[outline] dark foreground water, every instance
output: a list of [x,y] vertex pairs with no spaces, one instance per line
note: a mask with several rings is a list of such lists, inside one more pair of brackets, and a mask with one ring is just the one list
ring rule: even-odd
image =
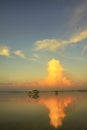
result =
[[30,96],[26,93],[0,93],[0,130],[56,130],[87,130],[87,93],[85,92],[80,92],[82,93],[77,92],[69,93],[64,92],[62,93],[57,93],[59,94],[51,93],[41,93],[38,95],[31,97],[33,96]]

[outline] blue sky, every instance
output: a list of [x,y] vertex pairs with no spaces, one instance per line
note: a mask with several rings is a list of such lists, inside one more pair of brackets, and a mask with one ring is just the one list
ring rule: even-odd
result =
[[61,64],[70,75],[73,75],[73,80],[80,82],[84,84],[87,84],[86,78],[87,76],[87,21],[87,1],[85,0],[31,0],[0,0],[0,72],[0,82],[25,82],[35,81],[43,79],[48,73],[47,70],[47,65],[50,60],[53,59],[59,60]]

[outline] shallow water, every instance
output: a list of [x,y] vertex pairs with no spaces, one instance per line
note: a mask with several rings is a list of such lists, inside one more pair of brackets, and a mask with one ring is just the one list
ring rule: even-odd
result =
[[0,130],[56,130],[54,129],[61,130],[87,130],[87,93],[85,92],[77,92],[67,93],[65,92],[56,94],[54,93],[41,93],[38,95],[33,96],[33,97],[28,95],[28,94],[24,92],[22,93],[0,93]]

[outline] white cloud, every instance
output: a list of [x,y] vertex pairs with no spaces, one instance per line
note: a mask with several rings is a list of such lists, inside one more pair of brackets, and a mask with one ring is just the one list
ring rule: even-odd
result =
[[36,41],[35,46],[35,50],[38,50],[36,51],[44,49],[46,50],[55,51],[59,48],[61,48],[69,44],[72,44],[80,42],[87,39],[87,30],[84,30],[75,35],[70,38],[68,39],[70,40],[63,40],[51,39],[47,39]]
[[31,58],[28,59],[31,61],[36,61],[41,57],[37,54],[36,53],[32,54]]
[[10,56],[10,51],[8,47],[4,46],[0,46],[0,55],[5,56]]
[[55,51],[64,44],[62,44],[63,40],[62,42],[55,39],[43,39],[45,40],[36,41],[35,46],[36,44],[36,46],[35,50],[39,50],[44,49],[48,50]]
[[37,61],[37,59],[35,58],[31,58],[28,60],[33,61]]
[[82,56],[85,52],[86,50],[87,52],[87,46],[86,44],[83,48],[82,52]]
[[37,59],[39,58],[39,55],[37,54],[33,54],[33,57]]
[[85,45],[83,49],[86,50],[87,50],[87,45]]
[[25,59],[26,58],[24,53],[20,50],[17,50],[13,53],[16,55],[20,57],[21,58]]

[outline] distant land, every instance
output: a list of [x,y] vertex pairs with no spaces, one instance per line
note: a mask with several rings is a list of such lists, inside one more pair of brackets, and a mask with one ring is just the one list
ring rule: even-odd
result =
[[[83,90],[79,89],[80,90],[41,90],[38,92],[42,93],[55,92],[87,92],[87,90]],[[29,91],[27,90],[1,90],[0,93],[27,93]]]

